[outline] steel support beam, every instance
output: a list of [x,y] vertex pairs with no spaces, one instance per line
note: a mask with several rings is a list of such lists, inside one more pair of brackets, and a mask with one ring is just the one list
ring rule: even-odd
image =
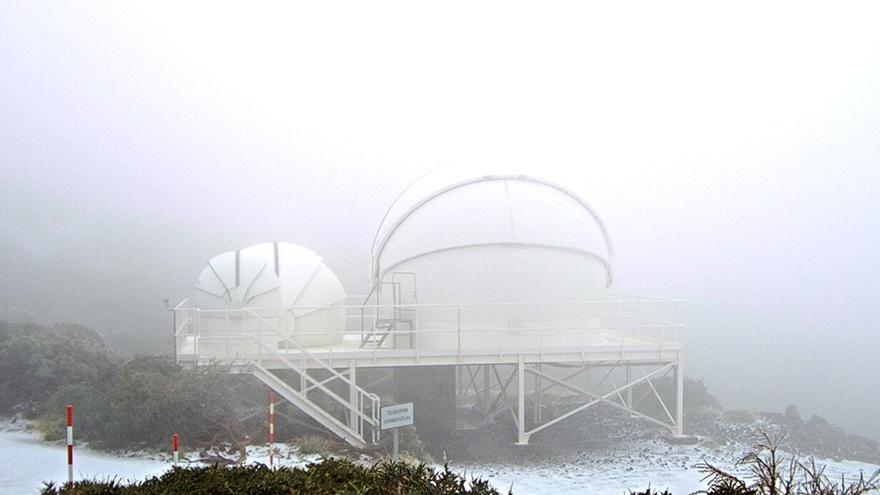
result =
[[523,355],[518,355],[517,362],[517,387],[518,391],[517,400],[517,419],[516,423],[518,428],[517,445],[528,445],[529,435],[526,434],[525,425],[525,367]]
[[676,412],[675,429],[674,434],[679,437],[683,435],[683,391],[684,385],[683,362],[683,353],[679,350],[677,353],[677,364],[675,368],[676,388]]
[[527,443],[530,436],[548,427],[601,402],[604,402],[611,397],[615,395],[619,396],[620,392],[639,383],[649,379],[654,376],[667,371],[675,366],[675,363],[670,363],[647,374],[642,377],[599,397],[583,405],[577,407],[569,411],[530,430],[524,432],[521,427],[518,436],[518,444],[523,444]]
[[[626,407],[633,410],[633,391],[632,387],[626,389]],[[632,379],[632,367],[628,365],[625,367],[626,373],[626,377],[625,379],[626,383],[630,383]]]
[[540,376],[549,381],[554,382],[560,386],[593,399],[600,399],[602,403],[614,408],[630,413],[635,416],[667,429],[673,429],[674,425],[665,423],[657,419],[633,409],[629,409],[611,400],[605,399],[594,393],[571,384],[566,383],[562,380],[540,372],[529,370],[529,372]]

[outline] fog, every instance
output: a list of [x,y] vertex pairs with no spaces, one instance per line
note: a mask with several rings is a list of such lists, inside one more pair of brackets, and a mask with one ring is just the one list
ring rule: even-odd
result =
[[163,300],[190,297],[196,277],[210,256],[259,242],[284,239],[317,251],[352,293],[365,293],[369,283],[369,248],[384,211],[405,186],[427,170],[445,163],[514,163],[557,172],[604,217],[614,244],[615,291],[685,299],[687,374],[704,379],[727,407],[781,410],[794,402],[805,417],[816,412],[854,432],[880,439],[880,374],[877,367],[880,302],[880,168],[880,12],[873,4],[837,4],[826,9],[797,4],[644,4],[611,6],[554,5],[392,4],[250,5],[98,2],[46,4],[14,0],[0,3],[0,316],[41,322],[72,321],[88,325],[135,349],[164,350],[170,331]]

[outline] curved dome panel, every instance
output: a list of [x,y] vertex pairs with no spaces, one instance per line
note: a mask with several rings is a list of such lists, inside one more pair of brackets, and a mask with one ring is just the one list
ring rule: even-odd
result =
[[[272,322],[280,334],[302,346],[326,345],[340,341],[345,328],[345,313],[342,307],[346,294],[337,277],[322,261],[321,257],[308,249],[288,243],[274,242],[255,245],[238,251],[224,253],[211,259],[201,273],[196,284],[196,301],[201,309],[246,309],[252,313],[233,313],[242,319],[264,320]],[[239,322],[242,328],[247,328],[246,322]]]
[[[567,264],[579,259],[585,264],[599,266],[603,287],[611,284],[611,241],[601,220],[585,201],[571,191],[550,181],[532,175],[495,172],[477,173],[472,170],[453,167],[441,167],[420,178],[401,194],[385,215],[373,242],[371,275],[374,285],[383,280],[388,273],[420,263],[426,268],[425,258],[437,259],[454,252],[458,258],[476,257],[488,261],[507,256],[511,249],[557,252],[556,259],[568,258]],[[506,268],[513,269],[526,258],[516,254]]]

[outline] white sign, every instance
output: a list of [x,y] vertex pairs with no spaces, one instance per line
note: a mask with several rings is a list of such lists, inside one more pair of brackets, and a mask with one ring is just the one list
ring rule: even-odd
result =
[[382,430],[402,427],[412,425],[414,418],[414,407],[412,402],[386,406],[381,407],[380,414],[380,422]]

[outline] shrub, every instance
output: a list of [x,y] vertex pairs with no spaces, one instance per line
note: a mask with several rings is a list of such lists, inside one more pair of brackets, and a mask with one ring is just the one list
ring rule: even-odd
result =
[[35,412],[38,404],[46,401],[54,392],[67,385],[96,386],[108,382],[117,369],[119,360],[111,354],[97,333],[82,326],[65,324],[48,327],[29,324],[14,324],[0,320],[0,414],[7,414],[18,411]]
[[194,468],[175,468],[159,477],[154,477],[140,483],[125,485],[113,480],[104,482],[86,481],[75,483],[72,489],[52,484],[42,490],[43,495],[73,494],[84,495],[154,495],[174,493],[208,493],[269,495],[281,493],[300,494],[360,494],[367,493],[379,495],[401,494],[428,495],[498,495],[497,491],[490,486],[487,481],[476,479],[470,481],[448,469],[436,470],[424,465],[409,465],[401,463],[381,463],[366,467],[343,459],[326,459],[319,463],[309,464],[305,469],[285,468],[271,469],[263,465],[225,468],[218,466]]
[[324,455],[330,453],[330,442],[324,437],[317,435],[304,435],[293,440],[293,443],[301,454],[306,455]]
[[123,364],[114,366],[114,374],[97,383],[87,381],[58,387],[39,408],[38,425],[48,439],[61,439],[64,435],[64,404],[74,403],[78,438],[87,440],[98,446],[121,448],[135,445],[148,446],[165,446],[174,432],[179,434],[188,447],[222,443],[238,443],[245,437],[234,407],[236,403],[231,391],[232,386],[240,377],[216,366],[202,366],[195,370],[183,369],[169,358],[160,356],[139,356]]
[[[414,426],[400,428],[399,435],[399,450],[403,459],[405,454],[411,460],[415,460],[419,462],[425,462],[432,463],[433,459],[423,443]],[[382,433],[381,443],[385,451],[389,453],[393,451],[393,433],[390,429]]]
[[65,408],[67,404],[74,404],[77,437],[81,439],[100,440],[104,436],[107,423],[108,411],[106,396],[106,387],[92,384],[73,384],[63,386],[50,395],[46,402],[38,407],[39,415],[37,419],[37,426],[47,440],[59,440],[65,438],[66,432],[66,423]]
[[238,377],[217,366],[203,366],[193,370],[183,369],[169,358],[157,356],[140,356],[125,364],[113,381],[107,393],[108,414],[105,439],[111,447],[125,446],[133,441],[151,445],[165,445],[176,431],[190,446],[240,441],[244,435],[234,408],[235,400],[230,389]]

